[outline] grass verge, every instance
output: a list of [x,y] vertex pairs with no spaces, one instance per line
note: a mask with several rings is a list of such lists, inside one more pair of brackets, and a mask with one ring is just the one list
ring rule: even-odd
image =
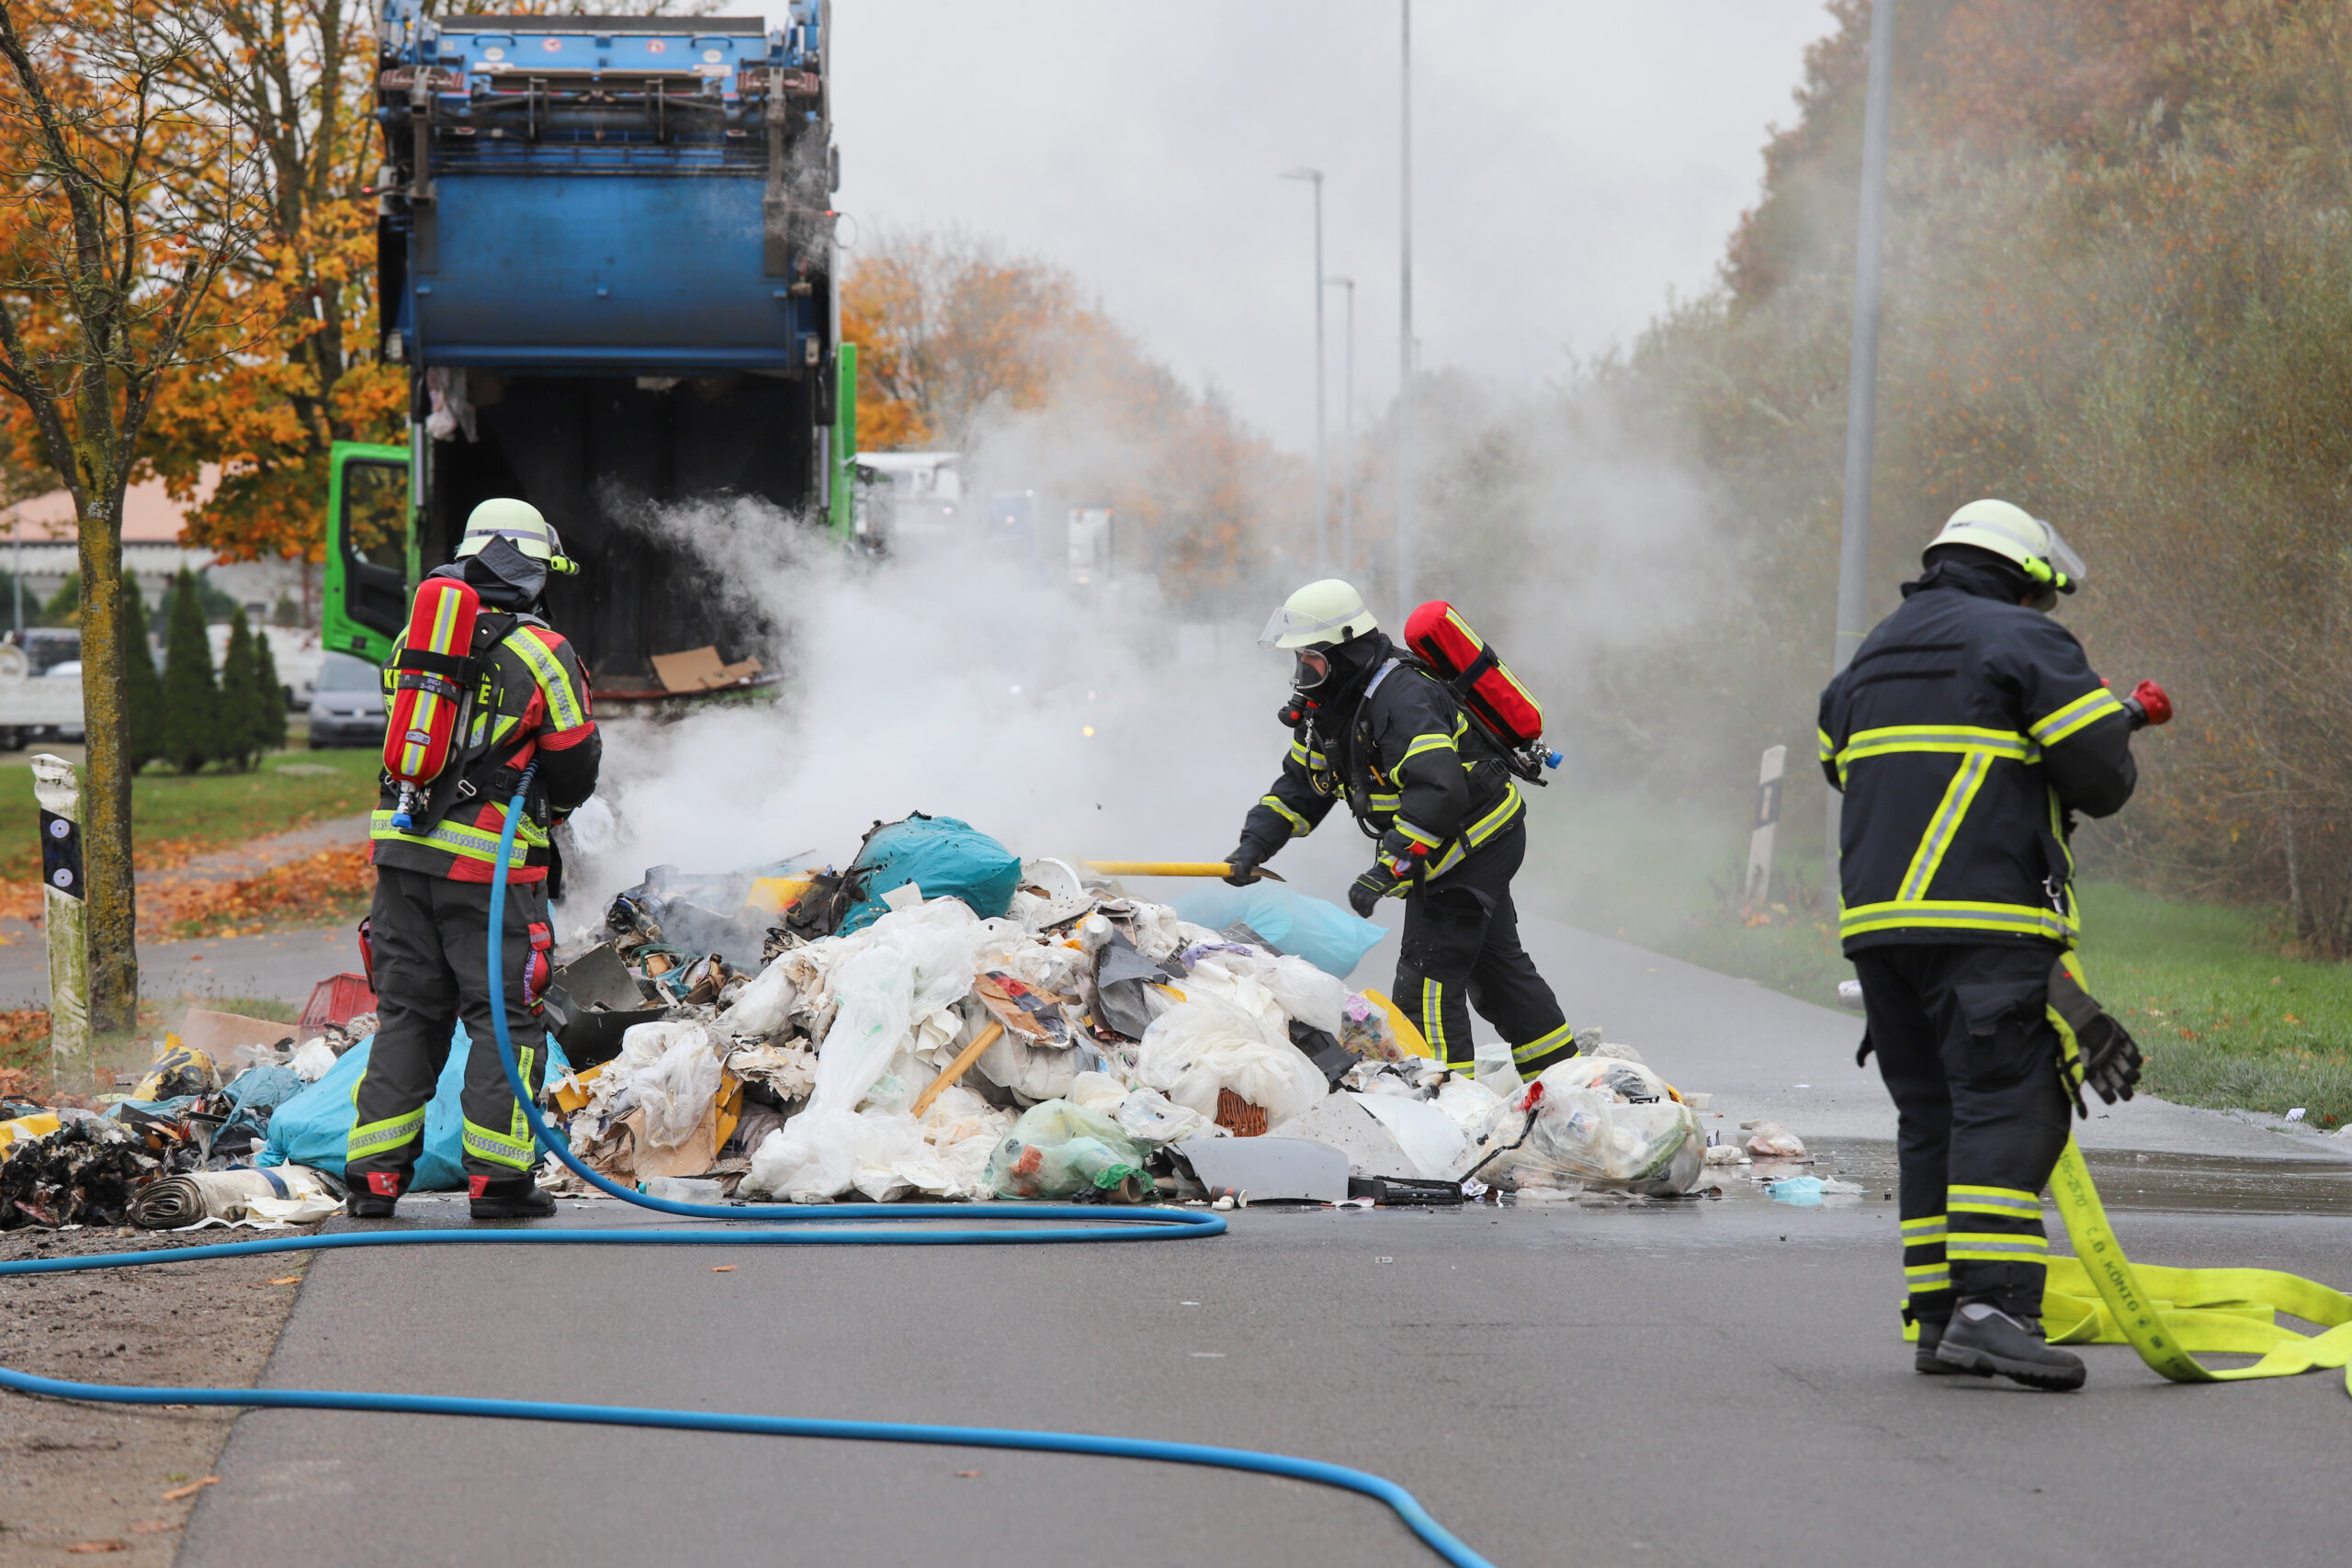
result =
[[[298,829],[312,822],[365,812],[375,806],[379,760],[371,750],[345,750],[275,752],[252,773],[206,773],[184,776],[150,768],[132,781],[132,814],[141,868],[160,868],[177,863],[192,855]],[[0,881],[39,882],[40,862],[38,812],[27,761],[0,761]]]

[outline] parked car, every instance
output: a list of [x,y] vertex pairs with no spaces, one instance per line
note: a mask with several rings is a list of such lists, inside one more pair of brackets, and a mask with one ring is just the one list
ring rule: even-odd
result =
[[315,694],[309,708],[309,743],[313,750],[354,746],[380,748],[387,722],[379,667],[366,660],[333,651],[323,656],[317,674]]

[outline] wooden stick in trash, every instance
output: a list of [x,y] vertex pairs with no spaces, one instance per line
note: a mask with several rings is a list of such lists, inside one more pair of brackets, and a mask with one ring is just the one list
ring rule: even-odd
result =
[[[1189,877],[1226,877],[1232,868],[1226,863],[1185,863],[1108,862],[1090,860],[1084,863],[1091,869],[1106,875]],[[1252,878],[1283,882],[1284,878],[1260,866]]]
[[985,1051],[1003,1032],[1003,1023],[992,1021],[981,1032],[918,1097],[911,1109],[911,1114],[918,1119],[922,1117],[940,1095],[961,1077]]

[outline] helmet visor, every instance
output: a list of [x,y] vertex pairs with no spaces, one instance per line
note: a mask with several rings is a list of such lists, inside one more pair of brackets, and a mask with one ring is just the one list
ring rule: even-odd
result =
[[2048,530],[2048,558],[2051,564],[2065,576],[2067,582],[2066,592],[2086,583],[2087,576],[2086,568],[2081,557],[2067,543],[2054,527],[2045,522],[2043,525]]
[[1331,660],[1329,655],[1320,649],[1309,648],[1295,650],[1295,686],[1302,692],[1314,689],[1328,680],[1331,671]]

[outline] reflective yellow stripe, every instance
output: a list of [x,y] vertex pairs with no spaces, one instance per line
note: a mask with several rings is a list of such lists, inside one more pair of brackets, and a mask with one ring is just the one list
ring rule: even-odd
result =
[[1434,849],[1442,841],[1438,837],[1416,827],[1400,816],[1393,822],[1394,830],[1417,842]]
[[1261,798],[1261,804],[1269,807],[1291,824],[1294,836],[1304,836],[1311,830],[1311,824],[1302,816],[1290,808],[1275,795],[1269,794]]
[[2029,1234],[1954,1232],[1948,1240],[1947,1255],[1950,1262],[1973,1261],[2040,1264],[2046,1262],[2048,1242],[2045,1236]]
[[2026,736],[2015,732],[1957,725],[1891,726],[1856,732],[1834,756],[1841,777],[1853,761],[1878,756],[1914,753],[1984,753],[1987,756],[2031,763],[2039,761],[2038,750]]
[[1948,1278],[1948,1265],[1942,1261],[1935,1263],[1905,1266],[1904,1270],[1906,1280],[1916,1286],[1924,1279],[1930,1277]]
[[1938,1266],[1933,1272],[1914,1278],[1906,1278],[1906,1289],[1905,1304],[1908,1304],[1910,1293],[1925,1293],[1951,1290],[1950,1272],[1942,1266]]
[[1820,760],[1826,762],[1831,761],[1836,756],[1836,749],[1829,734],[1826,729],[1817,729],[1818,754]]
[[1933,1238],[1940,1238],[1946,1232],[1948,1216],[1940,1214],[1900,1221],[1900,1225],[1905,1234],[1905,1245],[1911,1245]]
[[1502,801],[1463,834],[1430,870],[1429,874],[1433,877],[1451,870],[1461,863],[1470,852],[1480,846],[1508,826],[1524,805],[1515,784],[1510,784]]
[[[501,834],[447,821],[441,822],[425,834],[401,832],[391,828],[392,812],[379,809],[371,814],[371,836],[374,840],[395,841],[455,853],[464,858],[494,863]],[[547,834],[526,818],[520,824],[507,863],[512,868],[526,867],[528,848],[547,843]]]
[[1456,749],[1456,741],[1453,736],[1441,733],[1430,733],[1417,737],[1409,745],[1398,763],[1399,767],[1423,752],[1442,750],[1452,750]]
[[1926,894],[1968,810],[1989,773],[1992,758],[1981,750],[1963,755],[1899,886],[1897,899],[1918,899]]
[[2055,745],[2100,719],[2124,711],[2121,701],[2105,687],[2099,687],[2064,705],[2033,724],[2029,732],[2043,748]]
[[2041,1212],[2041,1201],[2036,1194],[2017,1190],[1984,1187],[1953,1186],[1949,1190],[1949,1206],[1952,1213],[1991,1214],[2038,1220]]
[[1385,812],[1392,814],[1400,808],[1401,795],[1397,794],[1382,794],[1374,793],[1368,795],[1369,808],[1375,813]]
[[1288,753],[1290,760],[1311,771],[1327,771],[1329,764],[1323,753],[1311,750],[1303,744],[1295,741],[1290,746]]
[[514,651],[531,669],[548,702],[549,722],[559,732],[576,728],[587,721],[571,677],[554,653],[526,629],[518,629],[504,639],[502,646]]
[[2071,944],[2079,928],[2072,910],[2064,916],[2045,908],[1955,900],[1897,900],[1850,908],[1841,912],[1839,932],[1841,939],[1885,930],[1908,929],[1957,930],[2042,937]]
[[1566,1022],[1533,1041],[1515,1047],[1512,1054],[1515,1063],[1525,1063],[1558,1048],[1573,1039],[1573,1027]]
[[1451,1054],[1447,1043],[1442,1010],[1442,983],[1424,977],[1422,984],[1423,1005],[1422,1032],[1435,1059],[1442,1063],[1450,1060]]
[[360,1126],[355,1126],[346,1140],[346,1159],[403,1145],[421,1134],[425,1118],[424,1109],[420,1108],[413,1112]]
[[462,1124],[461,1145],[465,1152],[493,1162],[521,1169],[528,1169],[534,1163],[532,1144],[528,1138],[518,1140],[483,1127],[467,1118]]

